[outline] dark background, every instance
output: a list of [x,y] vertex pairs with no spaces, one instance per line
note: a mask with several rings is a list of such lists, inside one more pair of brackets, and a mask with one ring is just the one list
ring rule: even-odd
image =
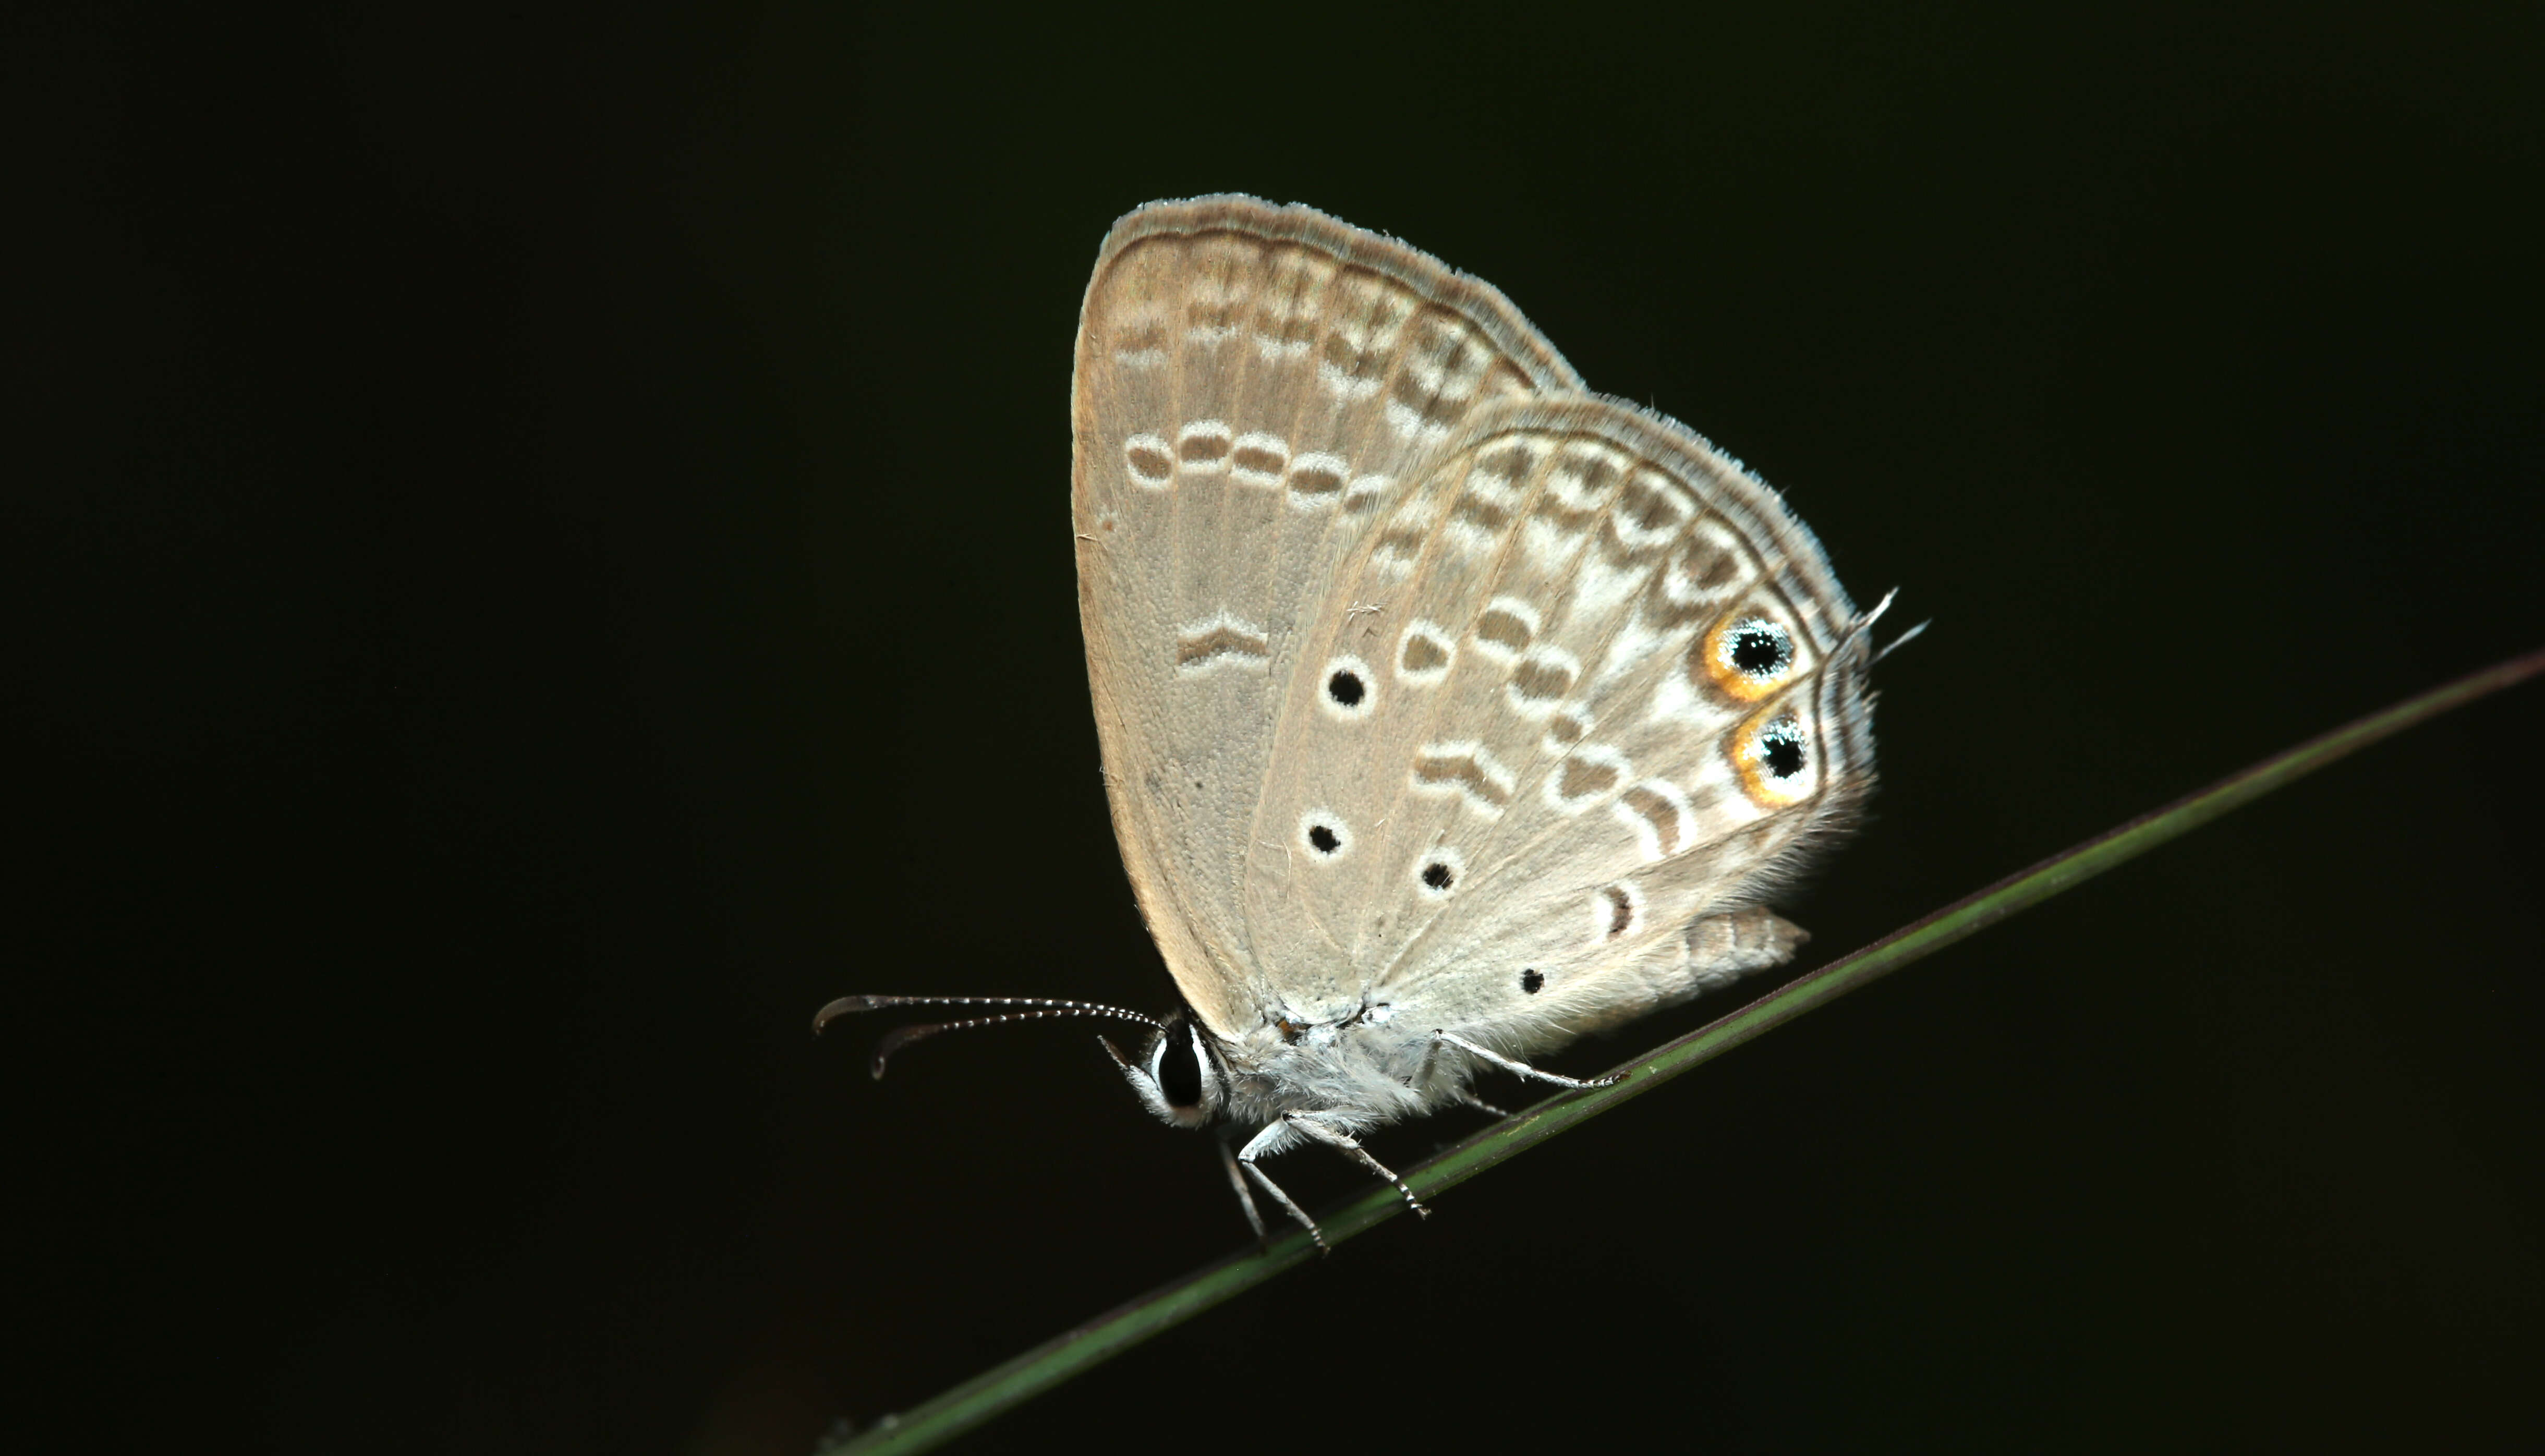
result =
[[[1884,785],[1864,834],[1789,906],[1823,958],[2303,736],[2545,640],[2543,11],[2133,8],[2125,20],[1973,6],[1065,10],[636,4],[528,21],[510,8],[12,9],[15,436],[7,505],[13,824],[16,1277],[50,1361],[17,1382],[90,1448],[805,1454],[837,1416],[870,1421],[1239,1244],[1244,1230],[1204,1143],[1144,1118],[1081,1025],[1017,1027],[928,1046],[869,1083],[865,1033],[813,1043],[810,1012],[845,991],[997,992],[1170,1004],[1111,845],[1083,680],[1066,515],[1068,371],[1079,291],[1109,220],[1147,199],[1241,188],[1389,230],[1502,285],[1597,386],[1679,414],[1783,486],[1860,601],[1895,585],[1931,632],[1881,670]],[[2537,843],[2545,691],[2535,685],[2386,745],[1753,1045],[1020,1411],[970,1449],[1579,1449],[1662,1437],[1701,1450],[2532,1446],[2545,1349],[2545,1012]],[[1588,1072],[1728,1009],[1700,1005],[1558,1060]],[[1346,1168],[1297,1154],[1282,1175],[1320,1204],[1358,1186]],[[1476,1125],[1456,1115],[1376,1140],[1405,1163]]]

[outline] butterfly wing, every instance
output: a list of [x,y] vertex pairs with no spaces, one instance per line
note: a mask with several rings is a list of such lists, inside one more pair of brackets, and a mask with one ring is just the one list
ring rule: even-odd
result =
[[1395,501],[1340,569],[1302,642],[1332,662],[1367,663],[1371,689],[1355,703],[1339,702],[1318,671],[1295,674],[1280,718],[1246,880],[1252,942],[1277,984],[1338,1005],[1386,1004],[1514,1056],[1539,1051],[1790,953],[1796,932],[1762,913],[1728,920],[1790,875],[1809,849],[1845,826],[1872,779],[1862,625],[1812,535],[1767,486],[1683,426],[1614,399],[1577,396],[1497,403],[1471,419]]
[[1073,387],[1074,496],[1084,635],[1115,827],[1142,909],[1184,995],[1208,1027],[1227,1038],[1259,1024],[1267,993],[1243,906],[1251,844],[1280,704],[1335,570],[1475,412],[1498,401],[1580,389],[1579,376],[1497,290],[1414,250],[1308,209],[1230,196],[1151,204],[1120,219],[1105,244],[1084,301]]

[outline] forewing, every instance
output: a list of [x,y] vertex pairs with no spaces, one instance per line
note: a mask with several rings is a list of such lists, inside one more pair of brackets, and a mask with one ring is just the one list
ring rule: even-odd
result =
[[1689,951],[1690,924],[1755,904],[1848,818],[1872,779],[1864,632],[1816,540],[1767,486],[1683,427],[1617,400],[1579,397],[1496,404],[1460,429],[1345,561],[1303,642],[1335,663],[1368,664],[1372,690],[1359,703],[1338,703],[1322,670],[1296,675],[1283,708],[1248,883],[1252,938],[1267,969],[1305,1000],[1391,1005],[1518,1055],[1687,995],[1731,961]]
[[1266,991],[1240,902],[1278,707],[1302,652],[1301,633],[1329,604],[1334,571],[1476,412],[1500,401],[1580,389],[1578,376],[1498,291],[1414,250],[1305,208],[1223,196],[1149,205],[1122,218],[1105,243],[1083,307],[1073,390],[1074,493],[1083,628],[1115,826],[1142,909],[1183,993],[1212,1030],[1231,1037],[1259,1023]]

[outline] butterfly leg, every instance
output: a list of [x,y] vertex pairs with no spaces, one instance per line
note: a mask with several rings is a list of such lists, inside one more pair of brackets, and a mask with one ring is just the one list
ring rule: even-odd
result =
[[1612,1085],[1626,1079],[1621,1075],[1583,1081],[1543,1071],[1494,1052],[1469,1040],[1444,1031],[1437,1030],[1433,1033],[1437,1043],[1455,1047],[1502,1069],[1522,1077],[1574,1090]]
[[1268,1231],[1235,1153],[1226,1137],[1222,1136],[1214,1141],[1227,1174],[1240,1200],[1241,1207],[1258,1240],[1265,1241],[1269,1239]]
[[1283,1114],[1283,1122],[1314,1140],[1345,1154],[1393,1186],[1417,1215],[1428,1218],[1430,1210],[1418,1200],[1397,1174],[1376,1160],[1348,1132],[1323,1120],[1315,1113],[1288,1112]]
[[1275,1121],[1257,1133],[1236,1156],[1237,1165],[1304,1229],[1321,1253],[1331,1253],[1316,1222],[1283,1190],[1257,1166],[1257,1158],[1279,1151],[1291,1144],[1291,1130],[1287,1121]]
[[1496,1118],[1502,1118],[1510,1115],[1506,1110],[1479,1097],[1464,1089],[1460,1089],[1453,1095],[1458,1103]]

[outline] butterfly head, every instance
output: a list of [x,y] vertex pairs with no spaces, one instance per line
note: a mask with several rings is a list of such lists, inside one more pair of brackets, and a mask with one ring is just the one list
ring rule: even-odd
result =
[[1170,1125],[1189,1129],[1203,1127],[1224,1117],[1229,1101],[1226,1072],[1213,1046],[1190,1013],[1181,1010],[1168,1017],[1133,1058],[1126,1059],[1108,1040],[1104,1043],[1145,1108]]

